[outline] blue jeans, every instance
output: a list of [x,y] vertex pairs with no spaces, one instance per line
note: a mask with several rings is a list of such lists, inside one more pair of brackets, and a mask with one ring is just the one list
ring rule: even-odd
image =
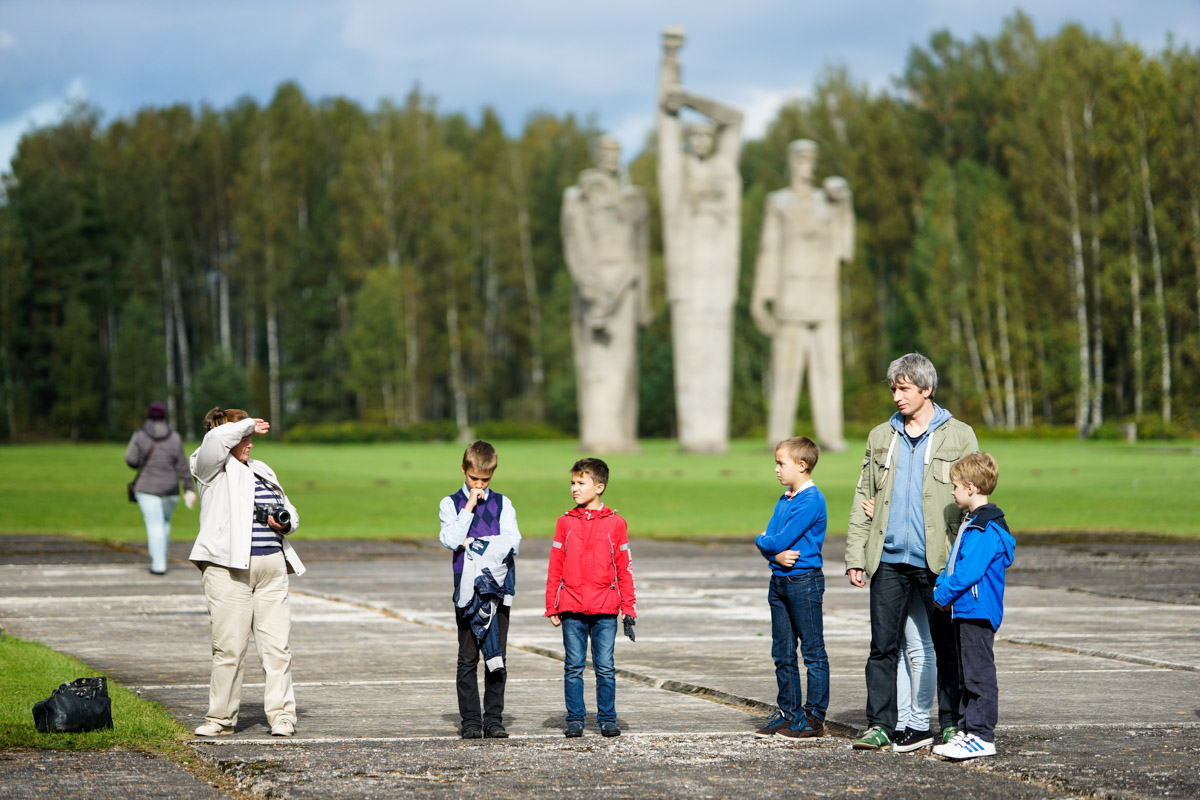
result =
[[[810,717],[824,721],[829,701],[829,666],[823,639],[823,608],[824,576],[819,568],[796,575],[788,576],[772,576],[768,594],[772,627],[772,655],[775,665],[778,690],[777,702],[782,713],[792,722],[801,722]],[[797,658],[797,638],[806,669],[808,703],[803,702]]]
[[167,569],[167,554],[170,531],[170,519],[179,499],[178,495],[161,496],[147,493],[136,492],[135,497],[143,515],[147,534],[148,547],[151,558],[151,570],[164,573]]
[[897,673],[904,627],[911,599],[914,594],[921,600],[929,620],[936,660],[937,688],[940,724],[943,729],[951,725],[959,726],[958,709],[962,688],[958,672],[958,659],[950,613],[936,609],[933,603],[933,586],[937,576],[928,569],[904,564],[881,562],[871,578],[870,588],[871,644],[865,671],[867,694],[866,711],[868,726],[882,726],[891,737],[897,729]]
[[575,722],[583,724],[586,714],[582,677],[586,659],[589,636],[591,640],[592,658],[596,680],[597,723],[616,722],[614,649],[617,627],[617,615],[564,613],[560,616],[565,652],[564,675],[564,692],[568,724]]
[[929,619],[921,599],[915,592],[910,599],[903,637],[903,654],[898,659],[897,684],[897,698],[898,718],[896,730],[912,729],[921,731],[928,730],[936,685],[935,670],[935,653]]

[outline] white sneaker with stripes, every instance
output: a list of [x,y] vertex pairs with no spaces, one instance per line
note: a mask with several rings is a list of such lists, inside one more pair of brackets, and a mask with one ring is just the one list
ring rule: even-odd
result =
[[979,757],[994,756],[997,752],[994,743],[985,741],[970,733],[960,732],[950,742],[938,746],[933,749],[934,754],[950,760],[959,761]]

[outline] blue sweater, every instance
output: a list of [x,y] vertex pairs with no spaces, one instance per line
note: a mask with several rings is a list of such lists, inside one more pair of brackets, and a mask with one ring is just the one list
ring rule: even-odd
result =
[[[827,515],[825,499],[815,484],[811,484],[789,499],[786,493],[779,498],[765,532],[756,538],[755,543],[764,557],[768,560],[772,573],[779,576],[793,575],[815,569],[821,569],[823,565],[821,552],[827,526]],[[797,550],[801,554],[791,569],[784,568],[773,559],[776,555],[787,550]]]
[[1009,531],[1003,512],[995,504],[987,503],[965,520],[956,540],[946,569],[939,575],[935,584],[934,599],[939,606],[952,605],[954,619],[987,620],[995,632],[1000,626],[1003,615],[1003,597],[1005,585],[1005,570],[1014,562],[1015,540]]

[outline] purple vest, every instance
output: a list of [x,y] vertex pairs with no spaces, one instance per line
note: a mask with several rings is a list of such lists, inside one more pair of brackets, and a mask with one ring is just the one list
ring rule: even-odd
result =
[[[468,533],[469,538],[479,538],[495,536],[500,533],[500,515],[504,498],[499,492],[491,491],[486,499],[477,503],[473,511],[473,518]],[[458,548],[451,557],[456,587],[462,571],[465,551]],[[468,497],[461,489],[451,496],[457,512],[461,512],[467,503]]]

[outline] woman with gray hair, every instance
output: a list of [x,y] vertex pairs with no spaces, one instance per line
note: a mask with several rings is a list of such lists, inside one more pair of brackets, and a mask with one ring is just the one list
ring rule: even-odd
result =
[[289,573],[302,574],[306,570],[286,537],[298,527],[298,513],[285,494],[272,468],[250,457],[253,436],[268,433],[270,426],[266,420],[251,418],[244,410],[216,408],[205,416],[205,438],[190,459],[191,470],[200,488],[200,530],[189,558],[201,569],[212,632],[212,667],[209,703],[204,723],[195,729],[196,736],[213,736],[233,733],[238,718],[244,662],[251,632],[265,673],[264,707],[272,736],[293,736],[297,717],[291,675]]
[[196,499],[193,481],[183,453],[181,438],[168,423],[166,406],[160,402],[153,402],[148,406],[146,422],[131,436],[125,455],[127,466],[139,470],[132,485],[134,493],[133,498],[138,504],[144,520],[151,563],[150,572],[160,576],[166,573],[171,518],[179,499],[179,487],[182,480],[186,507],[192,508]]

